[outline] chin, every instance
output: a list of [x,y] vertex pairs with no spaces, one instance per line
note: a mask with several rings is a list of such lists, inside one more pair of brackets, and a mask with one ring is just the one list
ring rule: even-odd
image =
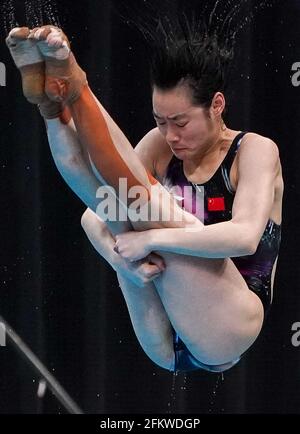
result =
[[185,158],[183,157],[186,156],[188,151],[187,149],[184,149],[180,150],[172,150],[173,153],[177,158],[181,159]]

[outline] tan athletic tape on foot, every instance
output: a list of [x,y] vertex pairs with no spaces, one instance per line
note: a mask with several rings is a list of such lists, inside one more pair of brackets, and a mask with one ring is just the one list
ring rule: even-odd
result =
[[6,43],[9,49],[13,59],[18,69],[24,66],[44,62],[44,60],[37,46],[36,42],[27,38],[30,33],[29,29],[25,27],[21,28],[16,28],[12,29],[6,39]]
[[30,32],[28,28],[25,27],[21,28],[13,28],[6,39],[6,43],[8,47],[15,64],[20,71],[22,79],[22,84],[24,96],[28,99],[29,102],[36,104],[41,102],[44,98],[45,70],[45,66],[43,58],[35,42],[26,38]]
[[47,94],[51,100],[72,104],[80,95],[83,88],[87,83],[86,75],[83,70],[79,67],[73,54],[70,49],[70,45],[66,36],[61,29],[51,26],[43,26],[32,31],[31,37],[38,41],[37,44],[46,62],[46,84],[45,89]]

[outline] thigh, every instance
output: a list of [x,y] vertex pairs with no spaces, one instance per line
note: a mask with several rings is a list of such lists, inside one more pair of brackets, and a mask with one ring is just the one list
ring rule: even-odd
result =
[[223,364],[235,359],[243,353],[254,341],[257,337],[261,328],[263,320],[263,309],[260,300],[247,286],[242,276],[230,258],[222,259],[209,259],[183,256],[160,253],[164,258],[167,266],[165,271],[154,282],[168,316],[174,328],[189,349],[198,360],[207,364]]

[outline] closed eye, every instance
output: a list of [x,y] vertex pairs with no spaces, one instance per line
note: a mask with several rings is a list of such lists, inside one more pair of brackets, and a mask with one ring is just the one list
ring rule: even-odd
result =
[[[176,126],[180,128],[186,127],[185,126],[189,123],[187,122],[183,123],[175,123]],[[166,122],[160,121],[159,120],[155,118],[155,120],[157,124],[157,125],[161,126],[166,125]]]

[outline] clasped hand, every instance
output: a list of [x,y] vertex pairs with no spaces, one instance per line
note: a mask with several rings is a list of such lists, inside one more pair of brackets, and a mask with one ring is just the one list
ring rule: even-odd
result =
[[125,259],[129,261],[136,261],[144,258],[148,256],[151,251],[149,244],[149,234],[146,233],[150,231],[146,231],[138,232],[133,231],[117,235],[114,250],[118,253]]

